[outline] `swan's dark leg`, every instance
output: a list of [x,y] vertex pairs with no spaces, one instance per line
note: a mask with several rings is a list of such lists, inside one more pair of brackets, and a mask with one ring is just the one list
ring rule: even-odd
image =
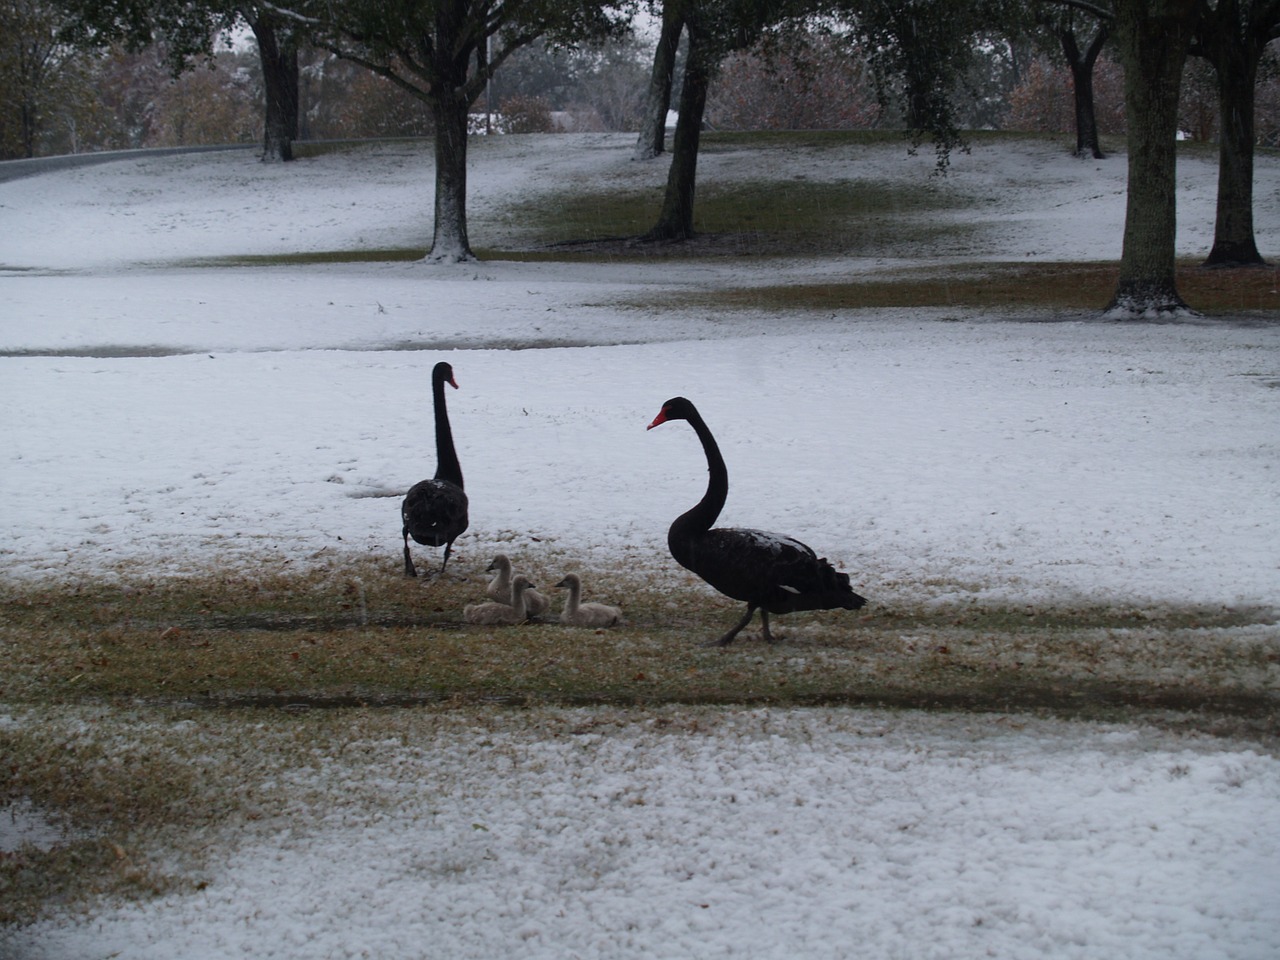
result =
[[403,528],[404,546],[404,561],[405,563],[404,576],[408,578],[415,578],[417,575],[411,556],[410,549],[408,544],[409,534],[408,528]]
[[762,608],[761,613],[763,632],[763,637],[766,642],[772,644],[776,641],[769,629],[768,612]]
[[438,576],[442,577],[450,555],[453,541],[449,541],[445,546],[445,549],[442,564]]
[[706,646],[725,646],[729,645],[740,631],[748,625],[752,618],[757,607],[752,604],[748,604],[748,608],[745,616],[732,628],[723,636],[716,641],[708,642]]

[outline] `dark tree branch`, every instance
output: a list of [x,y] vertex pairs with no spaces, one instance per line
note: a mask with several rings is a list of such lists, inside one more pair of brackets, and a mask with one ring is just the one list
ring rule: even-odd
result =
[[1051,0],[1056,4],[1080,10],[1088,13],[1101,20],[1108,21],[1114,19],[1114,13],[1107,9],[1099,6],[1086,0]]

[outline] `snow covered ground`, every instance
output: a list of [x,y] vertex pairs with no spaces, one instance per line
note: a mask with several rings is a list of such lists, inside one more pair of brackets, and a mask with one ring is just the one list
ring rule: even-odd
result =
[[[1280,595],[1280,327],[1271,316],[1158,325],[942,310],[766,315],[644,303],[658,295],[894,269],[889,259],[552,264],[485,263],[444,269],[409,263],[201,268],[201,257],[427,245],[432,176],[420,146],[398,144],[270,167],[239,153],[136,159],[0,182],[0,416],[5,576],[62,579],[141,569],[160,574],[323,554],[386,557],[388,576],[398,572],[398,495],[434,470],[427,375],[438,358],[452,361],[461,387],[448,398],[473,514],[457,562],[481,570],[499,543],[522,552],[551,541],[590,568],[627,560],[666,570],[665,525],[701,495],[706,473],[694,436],[680,425],[644,431],[664,399],[682,393],[697,402],[724,449],[732,483],[723,523],[785,530],[830,556],[876,604],[943,604],[971,598],[1014,603],[1275,606]],[[889,957],[1272,958],[1280,949],[1280,761],[1250,745],[1123,726],[837,710],[548,711],[526,716],[398,716],[404,735],[380,737],[376,722],[353,717],[349,742],[305,767],[277,772],[299,795],[296,808],[222,838],[205,889],[46,921],[0,941],[16,957]],[[985,199],[961,214],[981,228],[950,248],[919,250],[921,261],[1104,259],[1119,256],[1124,158],[1081,163],[1047,142],[957,156],[944,188]],[[498,137],[476,144],[470,176],[473,244],[493,247],[520,234],[503,216],[511,201],[574,181],[660,188],[666,166],[631,162],[629,136]],[[708,152],[699,178],[777,176],[926,180],[933,161],[890,145],[846,151]],[[1212,235],[1214,164],[1193,157],[1180,164],[1180,250],[1204,254]],[[1279,163],[1259,158],[1257,230],[1269,256],[1280,224]]]

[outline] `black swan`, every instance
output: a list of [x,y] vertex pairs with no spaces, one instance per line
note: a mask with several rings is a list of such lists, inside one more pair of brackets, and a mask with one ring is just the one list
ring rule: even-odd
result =
[[667,401],[648,429],[672,420],[688,420],[704,448],[710,476],[707,490],[700,502],[673,522],[668,533],[668,546],[675,560],[725,595],[748,604],[745,617],[715,643],[726,647],[750,621],[757,607],[761,612],[764,640],[773,643],[767,615],[807,610],[862,607],[867,601],[851,589],[848,575],[834,569],[825,558],[820,558],[805,544],[787,536],[751,529],[711,528],[726,501],[728,486],[727,469],[715,439],[693,403],[680,396]]
[[420,481],[410,488],[401,506],[403,526],[405,577],[417,577],[409,546],[409,538],[424,546],[445,546],[440,575],[444,573],[453,543],[468,528],[468,499],[463,489],[463,478],[455,450],[445,402],[444,387],[446,381],[457,390],[451,365],[441,361],[433,369],[432,384],[437,454],[437,470],[433,479]]

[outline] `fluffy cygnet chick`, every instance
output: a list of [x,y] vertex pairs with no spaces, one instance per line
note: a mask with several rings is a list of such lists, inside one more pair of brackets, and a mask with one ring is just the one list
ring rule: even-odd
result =
[[569,592],[560,618],[561,622],[568,625],[591,627],[610,627],[622,622],[623,616],[620,608],[598,603],[581,603],[581,578],[576,574],[567,574],[556,586],[560,588],[567,588]]
[[464,609],[463,617],[465,622],[473,624],[494,625],[510,625],[522,623],[528,619],[526,600],[527,593],[533,585],[523,576],[516,576],[511,585],[513,602],[509,604],[494,602],[467,605]]
[[[497,554],[487,569],[487,572],[497,572],[486,588],[487,595],[499,603],[512,605],[512,563],[506,554]],[[531,588],[526,593],[526,609],[529,617],[541,616],[550,609],[550,600],[535,589]]]

